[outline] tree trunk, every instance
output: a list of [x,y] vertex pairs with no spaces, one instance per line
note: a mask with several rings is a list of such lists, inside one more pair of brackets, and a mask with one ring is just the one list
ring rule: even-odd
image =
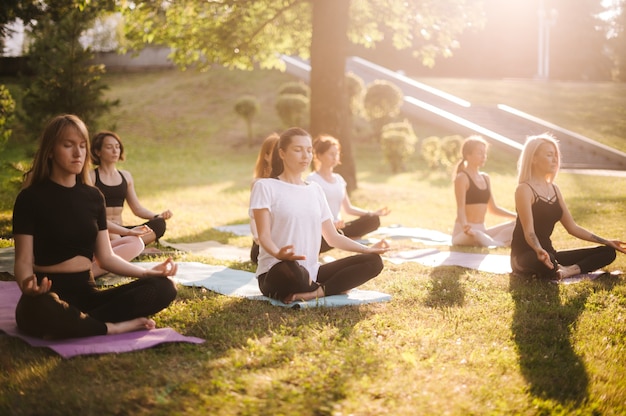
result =
[[348,43],[347,36],[350,0],[315,0],[311,2],[313,8],[312,19],[311,66],[310,82],[311,92],[310,106],[311,114],[311,124],[310,131],[313,137],[323,133],[336,137],[341,142],[341,157],[342,163],[337,169],[347,182],[347,187],[349,192],[357,188],[356,172],[351,143],[351,117],[345,80],[345,64]]

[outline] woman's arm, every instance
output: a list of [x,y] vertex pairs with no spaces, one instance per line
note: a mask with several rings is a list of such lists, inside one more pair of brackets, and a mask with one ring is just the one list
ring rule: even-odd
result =
[[582,227],[576,223],[564,200],[559,188],[555,184],[555,189],[557,193],[559,202],[563,212],[560,222],[569,234],[582,240],[607,245],[623,253],[626,253],[626,246],[624,242],[617,240],[608,240],[598,236]]
[[39,285],[34,272],[33,235],[17,234],[14,236],[15,254],[14,273],[16,281],[23,294],[33,296],[45,293],[49,291],[51,287],[51,281],[45,276]]
[[469,187],[469,179],[466,175],[462,174],[458,174],[455,179],[454,184],[454,189],[456,204],[457,211],[457,215],[456,222],[462,225],[463,229],[466,233],[471,229],[467,222],[466,209],[466,194]]
[[342,207],[345,213],[350,215],[357,216],[373,215],[382,216],[388,215],[391,211],[386,206],[375,211],[368,211],[353,205],[352,204],[346,192],[342,201]]
[[361,244],[343,235],[338,233],[331,220],[329,219],[322,223],[322,234],[324,238],[330,246],[347,251],[359,253],[372,253],[383,254],[389,250],[389,246],[385,240],[382,240],[378,243],[370,247]]
[[98,232],[95,247],[95,255],[101,268],[119,275],[139,278],[146,277],[174,276],[177,271],[177,266],[170,258],[150,269],[146,269],[131,263],[123,259],[114,253],[112,249],[107,230],[102,230]]
[[114,234],[121,236],[141,236],[150,233],[152,230],[147,225],[143,225],[135,227],[131,229],[122,226],[114,222],[107,220],[107,226],[109,233]]
[[518,216],[516,213],[508,210],[501,207],[496,204],[495,199],[493,195],[493,190],[490,183],[490,178],[488,174],[484,174],[488,185],[490,189],[490,200],[489,198],[487,209],[490,214],[498,216],[503,217],[514,219]]
[[154,218],[158,216],[162,216],[166,219],[170,219],[168,218],[171,217],[171,211],[167,210],[160,214],[157,214],[150,210],[144,207],[140,202],[136,193],[134,185],[134,181],[132,176],[129,171],[124,170],[119,172],[125,177],[127,182],[128,188],[126,199],[129,206],[134,215],[140,218],[146,219],[150,219]]

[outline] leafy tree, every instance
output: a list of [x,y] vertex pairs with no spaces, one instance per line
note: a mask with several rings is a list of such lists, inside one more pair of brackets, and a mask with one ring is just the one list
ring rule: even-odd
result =
[[481,20],[479,15],[481,2],[477,0],[425,0],[417,1],[395,0],[212,0],[165,1],[138,0],[125,3],[126,29],[129,49],[141,49],[148,43],[172,46],[172,59],[182,68],[194,67],[208,71],[213,63],[241,69],[285,67],[278,54],[294,55],[311,60],[310,84],[311,90],[310,113],[310,134],[328,133],[340,139],[342,147],[342,164],[338,169],[346,179],[349,191],[356,187],[356,175],[350,140],[349,100],[345,84],[345,60],[350,42],[373,48],[382,41],[385,33],[391,33],[393,46],[404,50],[432,66],[437,56],[449,54],[457,44],[455,36],[468,26]]
[[112,1],[67,0],[58,0],[49,4],[37,18],[36,25],[32,26],[33,43],[29,52],[29,65],[35,75],[32,79],[25,79],[26,89],[22,105],[24,112],[21,117],[34,137],[39,132],[48,118],[59,113],[71,113],[80,116],[90,128],[95,128],[98,117],[115,105],[117,101],[104,100],[103,93],[106,87],[101,78],[105,71],[104,65],[92,65],[93,54],[90,49],[83,46],[80,42],[80,37],[91,25],[96,17],[104,10],[113,8]]

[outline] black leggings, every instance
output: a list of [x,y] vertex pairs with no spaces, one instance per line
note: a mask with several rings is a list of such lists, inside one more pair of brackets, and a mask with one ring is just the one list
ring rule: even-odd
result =
[[[28,335],[40,338],[57,339],[103,335],[107,333],[106,322],[115,323],[152,315],[167,307],[174,299],[177,293],[174,281],[165,277],[152,277],[137,279],[129,283],[104,290],[98,290],[89,271],[77,273],[45,273],[52,282],[51,292],[36,296],[22,295],[16,309],[16,321],[19,329]],[[37,274],[39,282],[44,274]]]
[[334,261],[320,266],[317,277],[317,282],[310,281],[309,274],[305,268],[295,261],[283,261],[276,264],[267,272],[258,276],[259,288],[264,295],[281,301],[291,294],[315,291],[319,286],[323,287],[325,296],[336,295],[361,285],[379,274],[383,268],[382,258],[377,254],[359,254]]
[[[161,217],[155,217],[140,225],[147,225],[155,233],[157,241],[163,236],[166,230],[166,220]],[[125,226],[125,228],[132,229],[138,226],[137,224],[132,226]]]
[[549,269],[545,264],[537,259],[537,254],[533,251],[529,251],[521,254],[511,255],[511,264],[513,272],[524,274],[534,274],[541,278],[545,278],[552,279],[556,277],[558,265],[568,266],[577,265],[581,268],[581,273],[586,273],[597,270],[613,262],[616,257],[615,249],[607,246],[597,246],[597,247],[566,250],[550,253],[550,258],[555,268]]
[[[345,224],[345,227],[338,231],[350,238],[360,237],[374,231],[380,227],[380,217],[377,215],[365,215]],[[322,238],[320,253],[328,251],[333,248],[327,244],[324,238]]]

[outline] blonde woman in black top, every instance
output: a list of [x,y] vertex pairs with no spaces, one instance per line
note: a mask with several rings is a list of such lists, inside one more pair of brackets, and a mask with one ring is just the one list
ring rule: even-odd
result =
[[[511,241],[514,225],[515,213],[500,207],[496,204],[491,191],[490,180],[489,176],[480,170],[486,162],[488,146],[486,141],[481,136],[470,136],[462,143],[462,159],[457,166],[454,186],[457,210],[457,215],[452,235],[452,244],[457,245],[494,247],[509,246]],[[485,225],[486,213],[511,219],[511,221],[488,228]]]
[[[518,164],[518,185],[515,192],[515,202],[518,215],[511,246],[511,264],[513,272],[521,274],[534,275],[540,278],[561,279],[597,270],[613,262],[616,257],[616,251],[626,253],[626,244],[622,241],[604,239],[579,226],[574,220],[555,181],[560,165],[560,153],[557,140],[549,134],[528,137],[521,154]],[[558,251],[552,246],[551,236],[556,222],[560,222],[569,234],[582,240],[601,244],[597,246]]]

